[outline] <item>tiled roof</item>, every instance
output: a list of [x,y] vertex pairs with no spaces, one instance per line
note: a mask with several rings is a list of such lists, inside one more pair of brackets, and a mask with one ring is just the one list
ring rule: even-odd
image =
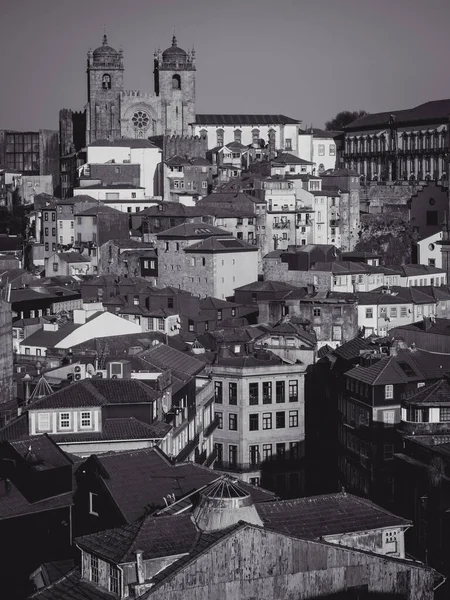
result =
[[34,402],[30,406],[30,410],[88,407],[97,407],[109,404],[122,404],[145,403],[151,402],[159,396],[152,388],[137,380],[123,379],[96,379],[92,378],[73,383],[50,395]]
[[434,322],[426,324],[424,320],[419,321],[411,324],[396,327],[394,332],[402,334],[401,333],[402,330],[416,331],[420,331],[435,335],[439,335],[450,336],[450,319],[435,318]]
[[443,405],[450,406],[450,387],[449,383],[445,378],[432,384],[419,389],[416,393],[407,397],[403,400],[403,404],[419,405],[438,406]]
[[369,128],[385,128],[389,126],[389,118],[394,114],[396,126],[412,122],[433,121],[440,121],[447,122],[450,112],[450,99],[444,99],[427,102],[410,109],[370,114],[359,118],[344,128],[347,133],[355,130]]
[[277,291],[291,290],[296,287],[287,283],[268,280],[263,281],[256,281],[252,283],[236,288],[235,291],[249,291],[254,292]]
[[190,165],[190,161],[177,155],[172,156],[172,157],[165,161],[166,165],[171,166],[188,166]]
[[259,247],[239,239],[230,236],[228,239],[221,239],[218,237],[211,237],[206,239],[185,248],[185,252],[217,252],[221,253],[228,252],[241,252],[243,251],[250,252],[248,251],[257,252]]
[[204,212],[196,206],[187,206],[179,202],[163,202],[157,205],[152,206],[138,213],[137,216],[144,216],[142,215],[158,217],[181,217],[202,216]]
[[220,191],[214,192],[202,198],[197,204],[197,206],[203,203],[207,204],[214,203],[232,203],[241,205],[245,202],[255,204],[266,204],[266,201],[243,191],[233,189],[233,190]]
[[131,190],[140,189],[146,189],[143,187],[130,184],[120,183],[109,183],[105,185],[102,183],[98,183],[100,184],[95,184],[83,186],[83,189],[120,189],[133,189]]
[[48,331],[41,329],[33,333],[28,337],[20,342],[21,347],[32,347],[53,348],[74,331],[80,327],[80,325],[69,322],[60,327],[57,331]]
[[[33,502],[29,502],[13,483],[9,482],[10,485],[8,493],[3,493],[0,497],[0,521],[34,513],[44,512],[70,506],[73,504],[72,499],[72,492],[62,494]],[[4,481],[1,486],[5,486]]]
[[170,368],[177,372],[190,376],[194,376],[204,369],[204,364],[197,359],[175,349],[165,344],[156,344],[138,355],[139,357],[157,368],[164,369]]
[[302,165],[313,165],[314,163],[303,159],[296,156],[292,154],[286,152],[280,154],[273,159],[272,162],[273,165],[289,165],[293,164]]
[[100,204],[77,213],[78,216],[92,216],[102,214],[107,214],[116,215],[120,214],[122,215],[126,214],[121,211],[111,207],[105,204],[100,203]]
[[402,276],[408,277],[413,276],[440,274],[438,275],[445,274],[445,270],[433,267],[427,265],[413,264],[403,265],[398,266],[396,265],[387,267],[400,272]]
[[299,124],[302,122],[301,121],[282,115],[263,115],[241,114],[197,114],[195,124],[200,125],[270,125]]
[[179,239],[187,238],[196,239],[202,239],[214,236],[231,236],[232,234],[221,228],[202,223],[184,223],[160,233],[156,235],[158,239],[164,239],[168,238]]
[[[409,379],[405,372],[400,369],[394,357],[384,357],[367,367],[357,366],[346,373],[346,375],[368,384],[373,385],[383,385],[399,383],[407,383]],[[416,373],[416,378],[421,378],[417,375]]]
[[143,139],[127,138],[121,138],[110,141],[106,139],[100,139],[93,142],[88,146],[99,147],[97,146],[104,147],[102,146],[115,147],[143,148],[157,148],[157,146],[148,140]]
[[191,165],[196,166],[212,166],[211,162],[205,158],[201,157],[197,157],[190,159],[190,161]]
[[227,308],[232,309],[238,307],[239,305],[233,302],[230,302],[216,298],[212,297],[206,297],[201,299],[199,305],[200,309],[204,310],[208,310],[227,309]]
[[[128,523],[141,517],[147,509],[151,512],[165,506],[164,497],[173,494],[177,500],[182,498],[218,479],[218,473],[208,468],[192,463],[172,464],[165,454],[157,448],[146,449],[123,452],[113,452],[96,456],[95,460],[100,464],[102,471],[106,476],[103,480],[105,486]],[[243,487],[248,490],[255,502],[263,502],[273,499],[273,494],[263,489],[243,483]],[[88,461],[93,462],[92,456]]]
[[0,252],[18,250],[22,250],[23,246],[23,238],[20,234],[19,236],[15,235],[14,236],[5,234],[0,234]]
[[334,350],[334,354],[341,358],[345,360],[350,360],[360,357],[360,350],[368,350],[371,346],[370,342],[365,338],[360,338],[358,337],[345,343]]
[[54,255],[50,258],[57,256],[62,260],[68,263],[78,263],[91,262],[91,258],[89,256],[80,254],[79,252],[63,252]]
[[177,555],[188,553],[193,545],[198,535],[198,531],[195,524],[190,515],[176,515],[153,517],[147,516],[122,527],[108,530],[81,537],[76,540],[77,545],[87,552],[95,554],[108,561],[118,564],[129,562],[136,560],[136,550],[142,550],[144,560]]
[[114,418],[106,419],[103,425],[101,432],[89,432],[67,433],[52,434],[52,438],[58,443],[70,443],[96,441],[123,440],[148,440],[161,439],[165,437],[172,427],[171,425],[159,421],[155,421],[151,424],[147,424],[132,417]]
[[127,249],[150,249],[150,250],[154,249],[154,245],[149,242],[143,242],[136,240],[129,239],[125,240],[116,239],[112,240],[107,240],[116,246],[120,248]]
[[365,499],[344,492],[335,494],[317,496],[259,504],[256,507],[265,525],[273,530],[296,537],[310,539],[318,539],[326,536],[391,527],[405,527],[411,525],[410,521],[393,514]]
[[40,600],[111,600],[115,597],[111,593],[99,587],[93,585],[89,582],[81,578],[81,574],[79,566],[52,584],[32,594],[28,599]]
[[10,440],[6,443],[13,449],[17,455],[17,459],[21,458],[26,461],[28,456],[40,462],[33,467],[37,470],[45,470],[70,465],[73,463],[69,456],[62,450],[58,446],[47,434],[35,436],[29,436],[16,440]]

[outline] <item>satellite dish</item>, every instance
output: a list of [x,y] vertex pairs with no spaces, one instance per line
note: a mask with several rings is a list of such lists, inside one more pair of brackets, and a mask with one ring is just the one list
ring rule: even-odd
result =
[[93,365],[91,364],[87,364],[86,369],[87,374],[91,377],[93,377],[96,373],[96,371]]

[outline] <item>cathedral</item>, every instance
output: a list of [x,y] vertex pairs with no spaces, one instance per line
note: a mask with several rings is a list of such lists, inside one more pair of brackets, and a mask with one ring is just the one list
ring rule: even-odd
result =
[[101,46],[88,52],[87,61],[87,103],[83,112],[76,112],[66,109],[60,110],[60,134],[61,152],[63,156],[77,151],[99,139],[134,138],[147,139],[152,136],[163,135],[192,135],[191,124],[195,123],[195,50],[187,52],[180,48],[174,34],[171,47],[162,52],[158,50],[154,55],[154,93],[124,89],[124,70],[123,51],[110,47],[105,33]]

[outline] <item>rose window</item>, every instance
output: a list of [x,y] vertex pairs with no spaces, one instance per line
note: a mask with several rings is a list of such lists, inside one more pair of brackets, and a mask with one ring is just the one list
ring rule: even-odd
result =
[[150,119],[148,115],[145,111],[138,111],[133,114],[132,120],[133,124],[136,129],[147,129],[149,124]]

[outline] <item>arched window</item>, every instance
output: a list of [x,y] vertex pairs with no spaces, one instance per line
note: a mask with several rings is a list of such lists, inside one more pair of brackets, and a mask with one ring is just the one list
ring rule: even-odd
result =
[[325,170],[324,168],[324,164],[322,163],[320,163],[318,168],[318,172],[321,173]]
[[111,76],[108,74],[104,74],[102,77],[102,88],[108,90],[106,89],[111,89]]
[[222,147],[224,144],[224,130],[222,129],[217,129],[216,133],[217,137],[217,146],[218,146]]
[[180,90],[181,88],[181,80],[180,75],[176,74],[172,76],[172,89]]
[[206,129],[201,129],[200,132],[200,138],[203,140],[207,140],[208,137],[208,133]]
[[240,143],[241,143],[242,137],[242,131],[238,129],[234,130],[234,141]]
[[252,130],[252,144],[260,146],[259,145],[260,132],[259,129],[256,128]]

